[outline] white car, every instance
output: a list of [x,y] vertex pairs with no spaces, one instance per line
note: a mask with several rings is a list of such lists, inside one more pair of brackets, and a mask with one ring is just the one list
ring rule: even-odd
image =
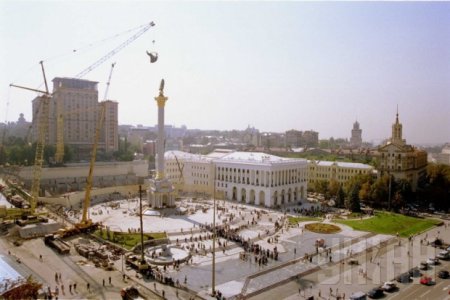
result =
[[385,291],[388,292],[394,291],[396,288],[396,284],[394,282],[390,281],[386,282],[380,287]]
[[441,251],[437,256],[437,258],[445,260],[450,258],[450,254],[449,251]]
[[439,264],[439,258],[435,257],[437,258],[434,258],[430,257],[429,259],[428,257],[427,263],[430,265],[435,265]]

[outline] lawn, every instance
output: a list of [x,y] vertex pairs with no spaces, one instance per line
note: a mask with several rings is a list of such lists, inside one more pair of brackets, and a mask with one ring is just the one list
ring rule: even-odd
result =
[[[93,234],[103,239],[120,245],[129,250],[131,249],[139,243],[140,243],[141,236],[140,233],[134,233],[114,232],[110,232],[110,238],[108,240],[107,232],[106,230],[98,230]],[[160,239],[168,237],[164,232],[157,232],[155,233],[144,233],[144,241],[151,239]]]
[[368,219],[358,220],[336,220],[336,223],[340,223],[351,227],[356,230],[366,231],[375,233],[396,235],[397,233],[402,237],[409,237],[409,236],[423,231],[439,224],[442,221],[431,219],[426,219],[416,218],[394,213],[382,212],[376,212],[374,217]]
[[340,232],[341,231],[340,227],[337,226],[332,224],[318,223],[311,223],[306,225],[305,224],[305,228],[310,231],[318,233],[322,233],[327,234]]
[[310,221],[317,221],[322,219],[315,217],[295,217],[289,216],[288,219],[290,225],[295,225],[301,222]]

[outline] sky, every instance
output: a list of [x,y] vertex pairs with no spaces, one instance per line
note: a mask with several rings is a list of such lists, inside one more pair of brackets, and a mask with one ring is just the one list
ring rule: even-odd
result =
[[[187,128],[228,130],[255,127],[261,131],[282,132],[292,129],[318,131],[320,140],[332,137],[350,138],[352,125],[357,119],[362,129],[363,140],[377,143],[389,137],[398,105],[400,120],[403,125],[403,137],[411,144],[441,143],[450,142],[450,2],[315,2],[203,1],[199,2],[179,1],[22,1],[2,0],[0,4],[0,122],[16,121],[22,112],[31,121],[31,102],[36,93],[9,87],[10,83],[43,89],[43,79],[39,63],[43,59],[50,88],[53,77],[73,77],[137,32],[129,30],[152,21],[156,24],[143,35],[83,78],[99,82],[99,97],[102,101],[112,62],[116,62],[107,98],[119,102],[119,124],[154,126],[157,122],[157,109],[155,101],[161,79],[165,78],[165,94],[170,98],[166,104],[166,123]],[[159,52],[158,62],[150,64],[146,50]]]

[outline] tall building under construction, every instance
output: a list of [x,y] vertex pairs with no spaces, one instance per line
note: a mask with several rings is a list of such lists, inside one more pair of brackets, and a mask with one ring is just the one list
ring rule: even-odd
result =
[[[110,153],[118,150],[118,103],[109,99],[99,103],[98,96],[98,82],[81,79],[56,77],[52,80],[53,84],[53,95],[49,103],[48,110],[49,111],[47,125],[46,145],[56,145],[57,141],[58,125],[63,128],[62,133],[64,145],[72,147],[75,160],[88,160],[91,153],[96,131],[96,127],[100,118],[101,108],[103,103],[105,106],[104,119],[101,128],[98,144],[98,149],[100,153]],[[37,120],[41,98],[38,97],[33,100],[33,132],[34,140],[36,140],[38,131]],[[62,122],[58,122],[58,115],[62,118]]]

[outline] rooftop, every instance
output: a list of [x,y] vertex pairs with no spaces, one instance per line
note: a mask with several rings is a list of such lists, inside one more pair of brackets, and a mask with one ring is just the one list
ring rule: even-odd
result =
[[325,161],[308,161],[310,162],[314,162],[319,166],[324,166],[329,167],[333,165],[344,168],[364,169],[373,169],[373,167],[369,165],[360,163],[345,162]]

